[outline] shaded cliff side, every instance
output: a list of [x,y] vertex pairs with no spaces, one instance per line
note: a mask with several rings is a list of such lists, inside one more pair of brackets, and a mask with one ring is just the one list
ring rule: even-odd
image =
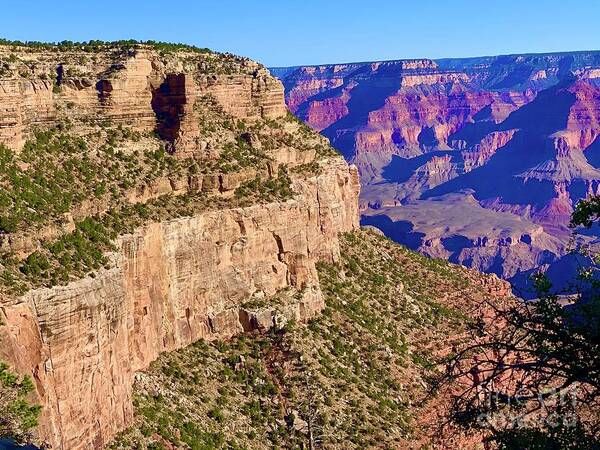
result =
[[320,137],[286,113],[282,85],[261,66],[247,59],[187,47],[173,48],[128,43],[90,46],[0,46],[0,118],[1,232],[0,333],[3,345],[0,354],[18,373],[31,375],[41,410],[38,440],[60,449],[100,448],[133,420],[132,387],[135,372],[147,367],[161,352],[178,349],[201,339],[227,338],[245,331],[269,328],[289,320],[306,321],[325,307],[315,263],[339,260],[338,234],[358,228],[358,175]]
[[[441,257],[484,271],[493,272],[512,281],[520,288],[527,288],[527,275],[540,268],[566,274],[573,263],[567,255],[570,232],[567,225],[574,206],[579,199],[598,193],[600,178],[598,161],[600,53],[592,51],[566,53],[435,60],[407,60],[315,66],[271,70],[281,77],[286,89],[286,100],[292,112],[326,137],[360,170],[362,187],[360,204],[366,222],[379,227],[395,239],[431,256]],[[437,216],[442,210],[455,212],[449,221],[432,223],[428,219],[431,210]]]

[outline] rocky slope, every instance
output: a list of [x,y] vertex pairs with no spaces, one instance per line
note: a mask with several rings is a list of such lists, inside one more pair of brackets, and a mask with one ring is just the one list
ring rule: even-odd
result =
[[[589,194],[598,193],[600,178],[600,161],[597,157],[600,107],[600,51],[534,55],[518,55],[463,59],[394,61],[271,69],[285,84],[287,102],[292,112],[326,137],[347,159],[358,166],[362,182],[361,207],[365,222],[379,226],[395,239],[431,256],[442,256],[480,270],[493,272],[514,282],[517,287],[526,289],[527,274],[536,269],[552,266],[559,273],[572,264],[566,255],[570,234],[568,222],[575,203]],[[441,217],[441,221],[429,221],[431,214]]]
[[112,449],[149,448],[234,448],[239,449],[308,448],[311,439],[316,448],[341,449],[392,448],[396,449],[449,448],[475,448],[476,439],[465,432],[438,431],[448,400],[430,398],[431,379],[439,353],[448,349],[453,336],[459,335],[466,315],[476,310],[483,299],[497,301],[509,293],[507,283],[443,261],[430,259],[409,250],[370,230],[361,230],[342,235],[340,259],[334,263],[318,263],[318,277],[326,308],[305,327],[289,322],[266,333],[242,336],[227,342],[199,342],[188,348],[163,355],[144,372],[137,375],[134,390],[135,419],[132,427],[119,435],[111,445]]
[[33,400],[42,406],[37,439],[60,449],[100,448],[133,421],[132,386],[135,372],[146,368],[161,352],[178,349],[201,339],[228,338],[238,333],[312,319],[325,305],[315,266],[319,260],[333,263],[340,259],[338,234],[358,228],[358,175],[322,139],[286,113],[282,85],[258,64],[245,59],[182,46],[96,43],[87,45],[0,46],[0,236],[2,252],[0,263],[0,357],[21,374],[31,376],[35,389]]

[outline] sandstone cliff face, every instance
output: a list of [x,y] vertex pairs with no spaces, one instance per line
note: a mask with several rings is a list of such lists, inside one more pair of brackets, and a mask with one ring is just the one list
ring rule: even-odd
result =
[[[66,286],[33,291],[15,301],[0,305],[1,318],[5,322],[2,353],[20,372],[33,374],[43,407],[40,434],[56,448],[67,449],[99,448],[130,423],[133,416],[131,393],[134,372],[146,368],[161,352],[183,347],[199,339],[227,338],[244,331],[259,327],[269,327],[282,320],[302,321],[314,317],[324,306],[314,265],[318,259],[335,260],[339,255],[338,233],[357,229],[358,176],[339,158],[325,167],[323,173],[313,178],[297,182],[297,197],[286,202],[209,212],[195,217],[154,224],[120,239],[119,251],[112,256],[115,267]],[[297,292],[287,303],[270,305],[268,299],[287,289]],[[257,309],[244,303],[265,298],[265,306]]]
[[[181,348],[201,339],[224,339],[245,331],[283,326],[288,320],[305,321],[317,315],[324,306],[315,264],[318,260],[334,261],[339,258],[338,234],[358,228],[359,173],[325,145],[322,138],[287,116],[282,84],[257,63],[234,56],[182,50],[169,54],[144,45],[128,50],[108,47],[95,51],[0,47],[0,142],[13,150],[5,151],[11,164],[37,144],[37,137],[22,151],[24,141],[32,136],[35,129],[69,129],[72,135],[47,134],[59,150],[73,138],[82,143],[77,151],[90,153],[90,160],[107,151],[110,157],[100,160],[113,167],[116,185],[73,203],[64,217],[50,217],[37,228],[0,232],[2,251],[12,257],[0,259],[0,268],[6,276],[11,258],[23,262],[33,253],[49,255],[48,245],[76,230],[77,221],[94,216],[128,214],[137,206],[160,215],[142,220],[133,233],[118,236],[104,268],[69,275],[61,286],[54,281],[27,285],[24,295],[4,289],[0,303],[0,357],[21,373],[33,376],[41,409],[39,439],[61,450],[101,448],[133,420],[132,385],[135,372],[145,369],[162,352]],[[167,213],[180,200],[186,211],[162,222],[160,213]],[[126,162],[138,182],[126,182],[120,162]],[[15,167],[27,178],[30,164],[19,159]],[[244,207],[226,207],[228,201]],[[110,142],[118,134],[123,140]]]
[[[158,441],[168,448],[189,445],[193,448],[196,441],[187,440],[186,430],[191,422],[205,434],[219,433],[227,445],[251,449],[296,448],[306,442],[306,417],[301,406],[310,394],[306,389],[306,371],[313,377],[311,384],[327,391],[327,398],[317,400],[319,414],[334,420],[324,420],[321,447],[330,450],[348,450],[374,448],[416,449],[425,446],[442,449],[477,448],[478,441],[460,430],[436,432],[449,404],[449,397],[431,399],[428,373],[410,356],[447,354],[463,335],[455,314],[449,317],[432,311],[439,304],[444,311],[456,311],[475,316],[482,302],[507,302],[501,297],[511,295],[508,283],[439,260],[431,261],[371,231],[363,230],[345,234],[340,238],[341,256],[338,264],[318,264],[318,274],[328,312],[314,319],[309,327],[290,327],[283,333],[270,333],[213,345],[204,343],[160,356],[150,369],[135,377],[136,417],[134,426],[114,440],[114,449],[126,450]],[[269,412],[262,421],[248,416],[248,404]],[[220,423],[211,418],[211,413],[219,404],[226,420]],[[273,423],[279,423],[288,430],[273,434]],[[245,371],[259,374],[260,382],[254,383]],[[403,408],[399,407],[408,397],[412,402]],[[212,445],[201,439],[197,447]],[[227,403],[223,401],[222,392],[228,392]],[[266,389],[272,382],[278,389]],[[356,436],[356,429],[366,429]],[[181,370],[170,371],[170,366]]]
[[[296,115],[325,136],[352,162],[358,166],[361,176],[361,209],[371,223],[376,215],[383,215],[379,223],[393,222],[385,229],[401,242],[428,254],[447,257],[453,261],[520,281],[532,270],[563,258],[569,237],[568,222],[577,200],[598,191],[600,160],[597,153],[600,128],[598,120],[600,55],[597,51],[567,54],[517,55],[466,59],[420,60],[299,67],[272,71],[284,81],[287,104]],[[519,218],[524,222],[516,225],[516,235],[524,224],[531,230],[540,228],[544,237],[535,245],[519,245],[508,252],[496,235],[496,229],[511,232],[505,226]],[[446,202],[450,208],[456,198],[448,194],[464,195],[461,205],[469,205],[468,220],[447,221],[444,233],[427,224],[430,213]],[[486,250],[471,243],[487,241]],[[549,240],[555,242],[544,248]]]
[[[0,76],[0,142],[14,148],[20,148],[36,125],[50,124],[66,118],[96,121],[110,120],[144,131],[154,131],[159,120],[158,133],[181,149],[191,151],[198,143],[199,137],[193,110],[196,99],[208,95],[215,97],[226,112],[236,117],[250,119],[279,117],[286,113],[281,83],[269,75],[267,70],[253,61],[240,59],[234,70],[214,70],[210,54],[202,57],[191,54],[184,58],[178,53],[177,58],[161,55],[156,50],[141,48],[114,54],[101,53],[92,57],[86,52],[71,51],[66,54],[44,51],[27,51],[26,58],[8,63]],[[1,48],[0,59],[7,59],[14,52],[9,48]]]

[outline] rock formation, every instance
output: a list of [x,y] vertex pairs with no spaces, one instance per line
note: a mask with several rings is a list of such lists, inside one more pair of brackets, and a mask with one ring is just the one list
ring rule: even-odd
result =
[[[482,303],[503,304],[510,293],[508,282],[439,260],[432,261],[385,238],[378,232],[359,230],[340,237],[340,259],[336,264],[321,262],[317,268],[327,312],[314,318],[308,327],[290,326],[277,333],[256,333],[217,343],[201,341],[184,349],[163,354],[149,369],[137,375],[134,387],[136,406],[134,425],[117,437],[110,447],[119,450],[162,445],[166,448],[199,448],[217,445],[255,449],[308,447],[308,424],[318,423],[319,446],[331,450],[356,450],[369,448],[420,449],[427,447],[438,449],[475,449],[481,447],[481,430],[453,428],[445,422],[451,401],[448,396],[431,398],[435,370],[423,361],[435,360],[464,339],[464,323],[456,317],[479,313]],[[302,408],[307,398],[314,398],[313,409]],[[442,433],[439,424],[446,424]]]
[[[358,166],[362,182],[361,206],[366,222],[384,224],[387,232],[399,241],[433,256],[444,256],[472,267],[501,275],[520,285],[530,271],[557,263],[564,257],[570,233],[568,222],[577,200],[597,191],[600,180],[597,138],[600,131],[598,119],[600,52],[575,52],[562,54],[522,55],[461,59],[395,61],[271,69],[285,84],[287,102],[292,112],[322,134],[352,162]],[[427,224],[430,213],[443,207],[458,204],[465,215],[445,222],[443,231]],[[509,252],[493,230],[499,229],[514,236],[511,243],[521,242]],[[528,229],[526,243],[519,239],[523,225]],[[486,242],[485,248],[475,242]]]
[[[256,312],[243,306],[256,297],[268,298],[287,288],[295,288],[301,295],[291,304],[285,305],[280,313],[298,321],[312,318],[323,306],[315,266],[317,259],[334,260],[339,254],[337,233],[357,228],[356,200],[358,193],[357,176],[340,161],[321,175],[300,185],[298,197],[285,203],[211,212],[194,217],[153,224],[121,239],[114,267],[69,285],[33,291],[11,303],[3,303],[0,309],[5,326],[2,353],[23,373],[32,373],[40,389],[43,417],[40,432],[57,448],[99,448],[132,420],[131,388],[134,372],[147,367],[161,352],[180,348],[199,339],[227,338],[255,326],[244,319]],[[275,315],[278,305],[261,313]]]
[[[45,281],[46,287],[32,288],[20,296],[5,291],[0,302],[0,356],[22,374],[31,374],[42,409],[38,437],[59,450],[100,448],[133,420],[132,387],[134,372],[145,368],[162,352],[180,348],[201,339],[227,338],[244,331],[278,326],[287,320],[306,321],[324,308],[315,265],[318,260],[335,261],[339,256],[338,234],[358,228],[358,173],[337,156],[318,157],[314,149],[299,148],[286,133],[301,126],[294,121],[287,123],[282,85],[259,64],[234,56],[181,51],[165,54],[144,46],[122,52],[108,49],[92,54],[72,48],[67,52],[8,47],[0,51],[7,61],[0,84],[0,141],[18,153],[36,129],[75,124],[72,134],[90,127],[100,136],[104,121],[110,122],[109,134],[127,127],[145,133],[141,142],[159,144],[175,155],[169,164],[191,164],[195,172],[158,177],[139,188],[112,192],[112,199],[103,199],[103,192],[72,207],[69,229],[60,229],[52,236],[38,234],[18,249],[13,248],[23,230],[2,235],[6,250],[21,258],[21,278],[27,274],[26,264],[43,254],[61,233],[77,233],[72,217],[101,217],[116,197],[123,204],[150,208],[152,200],[173,201],[179,196],[188,203],[211,194],[220,206],[162,221],[147,220],[132,232],[119,235],[103,266],[79,279],[69,278],[67,284]],[[264,189],[277,189],[277,171],[297,170],[290,175],[292,195],[285,199],[256,202],[243,207],[227,207],[246,191],[260,187],[261,168],[232,169],[232,164],[261,154],[269,174]],[[203,114],[211,113],[224,124],[202,126]],[[262,145],[258,135],[269,120],[275,124]],[[304,129],[305,144],[312,139],[323,149],[321,138]],[[148,153],[152,165],[163,159],[162,153]],[[198,104],[200,97],[216,103],[208,108]],[[107,143],[97,149],[115,154]],[[3,269],[10,270],[10,260],[2,260]],[[213,169],[220,154],[221,172]],[[18,163],[24,172],[31,168],[25,163]]]
[[99,122],[109,120],[142,130],[155,130],[157,119],[159,124],[157,131],[164,139],[179,144],[180,151],[199,139],[198,130],[194,123],[192,111],[196,98],[210,94],[235,118],[274,118],[285,114],[282,85],[269,75],[267,70],[255,62],[231,56],[230,66],[214,68],[212,55],[198,56],[193,53],[162,56],[150,49],[139,49],[134,51],[90,54],[82,50],[74,50],[59,55],[54,51],[26,51],[26,58],[12,62],[10,56],[25,51],[19,48],[1,47],[0,59],[5,60],[4,73],[0,80],[0,142],[16,148],[20,147],[36,125],[50,124],[65,118],[73,120],[85,118]]

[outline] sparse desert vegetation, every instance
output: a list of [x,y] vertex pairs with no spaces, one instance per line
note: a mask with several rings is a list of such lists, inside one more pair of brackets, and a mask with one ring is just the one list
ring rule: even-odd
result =
[[374,232],[365,230],[344,235],[342,239],[342,259],[334,264],[320,263],[319,278],[327,306],[322,315],[305,326],[292,323],[267,333],[240,336],[228,342],[199,342],[183,350],[162,355],[148,370],[137,375],[135,387],[136,425],[118,436],[110,448],[176,448],[209,449],[308,448],[311,428],[314,448],[401,448],[421,431],[415,425],[428,392],[430,376],[437,372],[434,356],[438,348],[447,345],[447,337],[464,327],[464,316],[452,306],[453,295],[464,295],[466,300],[487,294],[483,285],[477,282],[478,275],[443,261],[428,259],[390,241]]

